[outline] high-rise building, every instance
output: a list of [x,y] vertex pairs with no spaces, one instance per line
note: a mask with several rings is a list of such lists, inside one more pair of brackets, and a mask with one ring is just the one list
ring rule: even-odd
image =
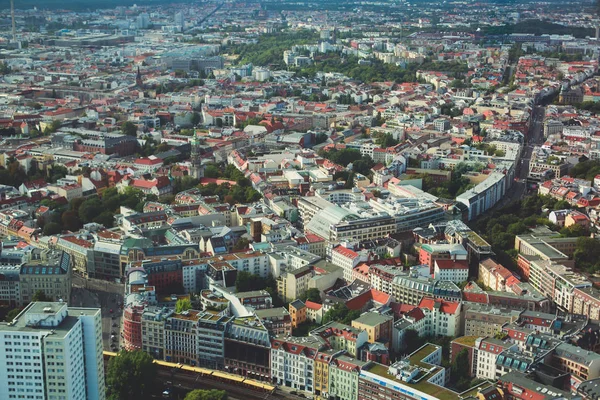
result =
[[181,30],[183,30],[185,27],[185,20],[183,12],[179,12],[175,14],[174,18],[174,22],[177,27]]
[[146,29],[149,27],[150,23],[150,19],[148,14],[146,13],[142,13],[137,16],[136,24],[138,29]]
[[104,367],[102,349],[102,329],[100,309],[68,307],[64,302],[35,302],[29,304],[12,322],[0,324],[0,400],[12,399],[59,400],[105,400]]

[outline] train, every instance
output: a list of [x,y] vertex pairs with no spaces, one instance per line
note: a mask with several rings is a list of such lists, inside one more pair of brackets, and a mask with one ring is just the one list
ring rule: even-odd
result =
[[[154,360],[153,363],[157,365],[159,369],[166,370],[170,372],[179,371],[180,373],[204,377],[210,377],[215,380],[257,392],[271,394],[275,392],[276,387],[267,383],[258,381],[252,379],[222,371],[213,370],[204,368],[191,366],[178,363],[174,363],[158,360]],[[105,361],[118,355],[116,352],[104,351],[103,353]],[[105,362],[105,366],[109,364]]]

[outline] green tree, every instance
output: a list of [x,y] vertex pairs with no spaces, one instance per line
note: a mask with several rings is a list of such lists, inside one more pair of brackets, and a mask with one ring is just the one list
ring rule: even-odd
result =
[[222,176],[222,172],[217,165],[213,164],[208,164],[210,165],[205,166],[204,172],[204,176],[208,178],[218,178]]
[[32,297],[32,302],[45,302],[54,301],[50,297],[46,295],[44,291],[40,289],[41,290],[37,290]]
[[111,358],[108,367],[106,375],[107,397],[111,400],[123,400],[135,398],[150,398],[153,393],[157,372],[156,364],[153,364],[153,358],[147,353],[139,350],[130,352],[126,351],[122,351],[115,357]]
[[352,324],[352,321],[360,317],[361,314],[359,310],[351,310],[343,303],[337,303],[328,311],[327,311],[323,317],[323,324],[333,321],[342,323],[348,325]]
[[72,210],[68,210],[63,213],[61,218],[62,224],[64,229],[74,232],[78,231],[82,226],[81,222],[76,211]]
[[92,198],[83,202],[80,207],[78,211],[79,219],[85,224],[91,222],[99,215],[105,210],[99,198]]
[[244,238],[241,238],[234,244],[233,249],[235,251],[241,251],[247,249],[250,243],[248,239]]
[[412,353],[419,348],[424,344],[424,339],[420,337],[419,333],[413,329],[407,329],[404,334],[403,338],[404,346],[404,353],[408,354]]
[[316,288],[310,288],[301,295],[300,298],[303,301],[310,301],[321,304],[322,303],[320,290]]
[[237,274],[235,285],[237,292],[245,292],[250,291],[261,290],[266,289],[267,281],[259,276],[246,271],[242,271]]
[[226,391],[213,389],[209,390],[204,390],[198,389],[190,392],[185,396],[184,400],[227,400],[227,395]]
[[195,126],[199,124],[201,121],[201,116],[198,112],[194,112],[192,115],[191,119],[191,123]]
[[121,132],[125,135],[137,137],[137,127],[135,124],[130,121],[125,121],[121,126]]
[[43,233],[46,237],[47,236],[53,235],[61,233],[62,230],[61,225],[55,222],[49,222],[44,225]]
[[5,320],[6,322],[10,322],[14,320],[22,310],[18,308],[17,308],[10,310],[6,315]]
[[183,299],[178,299],[176,303],[175,310],[176,313],[180,313],[184,311],[186,311],[192,308],[192,304],[190,299],[188,298],[181,298]]
[[461,392],[469,388],[470,382],[469,354],[466,349],[462,349],[457,355],[454,361],[451,365],[451,376],[457,390]]

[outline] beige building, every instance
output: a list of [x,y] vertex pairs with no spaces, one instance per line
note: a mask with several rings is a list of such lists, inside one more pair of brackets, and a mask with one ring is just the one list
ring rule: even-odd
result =
[[25,305],[31,302],[35,293],[39,290],[43,291],[46,296],[54,301],[58,301],[62,300],[66,302],[70,300],[72,282],[72,258],[67,252],[52,250],[43,250],[31,261],[21,267],[19,278],[20,282],[21,304]]
[[506,309],[502,309],[497,307],[485,305],[470,305],[465,307],[463,326],[464,336],[493,337],[496,333],[501,332],[504,324],[516,321],[519,317],[520,311]]
[[384,344],[388,347],[392,339],[393,317],[376,313],[377,312],[368,312],[361,315],[359,318],[352,321],[352,327],[366,331],[368,335],[368,342],[371,343],[379,342]]
[[281,274],[277,280],[277,289],[278,293],[285,302],[291,302],[297,299],[309,289],[308,284],[314,273],[312,266],[308,265],[289,272],[287,270]]
[[173,315],[173,310],[167,310],[157,307],[149,307],[143,311],[141,322],[142,342],[142,350],[153,356],[156,359],[164,359],[165,337],[165,320]]

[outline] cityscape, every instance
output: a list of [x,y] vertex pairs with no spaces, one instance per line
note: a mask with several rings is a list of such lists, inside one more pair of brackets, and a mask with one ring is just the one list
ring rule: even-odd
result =
[[600,400],[600,1],[414,0],[209,0],[170,2],[115,0],[11,0],[3,3],[0,19],[0,400],[123,400],[128,399],[243,400]]

